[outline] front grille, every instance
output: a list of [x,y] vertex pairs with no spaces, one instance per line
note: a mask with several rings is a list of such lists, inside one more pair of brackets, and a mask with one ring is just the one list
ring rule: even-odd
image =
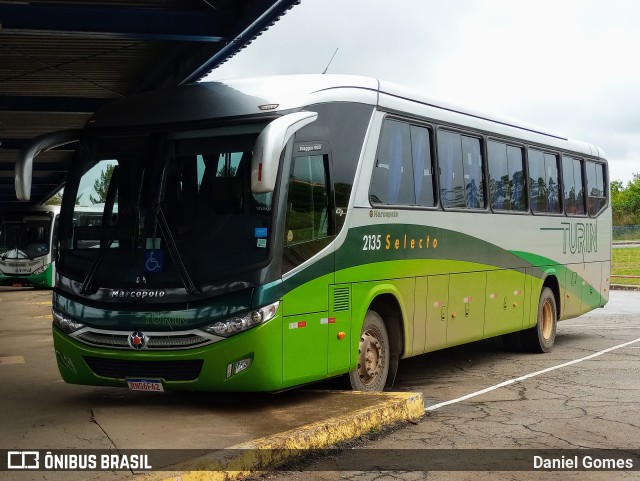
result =
[[[192,333],[179,335],[157,335],[153,333],[148,334],[149,340],[146,349],[166,350],[171,349],[182,349],[198,347],[212,342],[212,340]],[[83,342],[94,346],[130,349],[128,338],[129,334],[118,334],[88,331],[77,334],[76,339]]]
[[84,357],[84,360],[94,373],[103,377],[122,379],[134,377],[151,378],[159,378],[168,381],[188,381],[198,379],[203,365],[203,360],[159,361],[137,361],[101,358],[89,357]]
[[112,334],[102,334],[91,332],[85,332],[78,335],[76,339],[92,345],[113,347],[128,348],[127,336]]

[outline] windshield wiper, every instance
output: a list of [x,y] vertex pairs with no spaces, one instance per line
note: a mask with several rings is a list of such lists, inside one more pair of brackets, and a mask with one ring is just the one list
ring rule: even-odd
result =
[[80,294],[85,295],[94,294],[97,290],[97,286],[92,286],[92,281],[99,267],[102,263],[114,240],[112,235],[102,247],[101,245],[100,251],[96,259],[91,266],[84,280],[80,289]]
[[174,264],[177,272],[187,292],[191,295],[201,295],[202,293],[201,289],[194,283],[180,255],[178,248],[171,232],[162,208],[159,203],[153,206],[154,215],[157,223],[168,247],[169,253]]
[[105,205],[103,209],[101,226],[107,229],[108,235],[107,241],[103,243],[104,231],[100,235],[100,252],[87,273],[79,292],[83,295],[94,294],[97,290],[97,286],[92,286],[92,281],[99,267],[102,263],[114,240],[115,236],[115,230],[111,223],[110,219],[113,213],[114,205],[119,183],[119,176],[120,166],[116,165],[113,169],[107,192]]

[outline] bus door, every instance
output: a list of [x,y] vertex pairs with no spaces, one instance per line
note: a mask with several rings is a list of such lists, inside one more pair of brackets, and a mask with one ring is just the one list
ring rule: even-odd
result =
[[329,291],[334,282],[334,252],[328,248],[333,236],[329,181],[329,156],[325,143],[319,142],[312,145],[307,143],[294,145],[294,155],[289,171],[289,176],[285,220],[283,258],[283,283],[286,294],[283,298],[284,317],[283,322],[283,387],[319,379],[328,375],[329,329],[335,329],[335,318],[329,315]]

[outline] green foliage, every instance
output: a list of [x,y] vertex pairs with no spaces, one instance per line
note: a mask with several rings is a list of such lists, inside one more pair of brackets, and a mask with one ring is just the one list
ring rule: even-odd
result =
[[106,201],[109,186],[113,171],[115,167],[115,164],[109,165],[101,172],[99,178],[95,180],[94,185],[94,189],[97,195],[97,197],[90,195],[89,201],[90,200],[92,204],[98,204],[105,203]]
[[611,181],[611,199],[613,214],[613,225],[633,225],[640,224],[640,174],[635,173],[633,181],[628,182],[626,188],[621,181]]
[[62,201],[62,192],[58,192],[47,200],[44,205],[57,205],[55,206],[61,205]]

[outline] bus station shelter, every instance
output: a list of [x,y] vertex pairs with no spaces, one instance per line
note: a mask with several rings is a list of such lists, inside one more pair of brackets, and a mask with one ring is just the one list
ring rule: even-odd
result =
[[[17,203],[14,184],[14,165],[20,149],[35,137],[51,131],[82,128],[94,112],[107,103],[132,94],[196,81],[237,53],[257,38],[300,0],[45,0],[22,2],[0,0],[0,212]],[[41,154],[34,163],[30,205],[40,204],[62,187],[74,153],[73,147],[63,147]]]

